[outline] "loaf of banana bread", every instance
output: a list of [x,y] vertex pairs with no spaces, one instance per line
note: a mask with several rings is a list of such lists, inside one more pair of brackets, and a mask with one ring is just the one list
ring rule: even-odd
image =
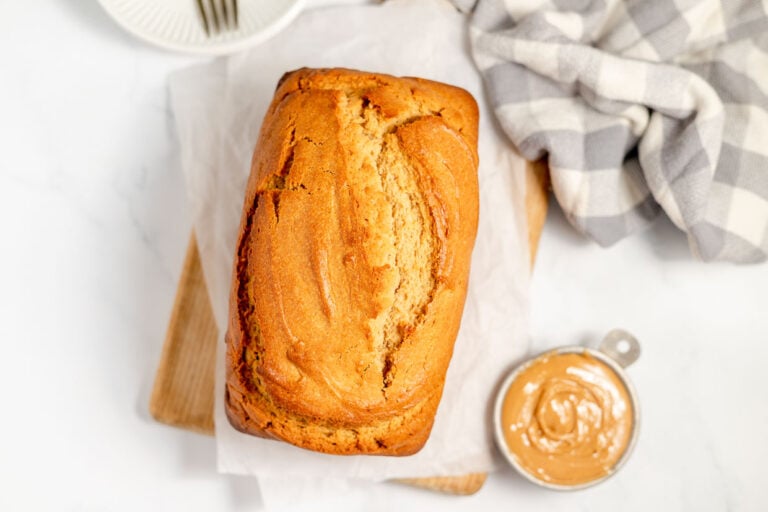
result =
[[236,249],[227,336],[226,410],[232,426],[244,432],[285,441],[300,447],[333,454],[409,455],[418,451],[429,437],[461,319],[478,219],[477,148],[478,109],[473,97],[461,88],[418,78],[405,78],[341,69],[302,69],[283,76],[263,123],[253,158]]

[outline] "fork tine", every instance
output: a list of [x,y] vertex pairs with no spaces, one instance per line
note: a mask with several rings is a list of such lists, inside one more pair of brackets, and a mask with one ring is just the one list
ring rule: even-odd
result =
[[239,28],[239,19],[238,0],[232,0],[233,4],[233,12],[234,28],[237,29]]
[[238,25],[237,14],[238,0],[223,0],[228,7],[228,12],[230,28],[232,30],[238,30]]
[[211,33],[208,18],[203,2],[205,0],[197,0],[196,3],[203,22],[203,25],[206,35],[210,37]]
[[221,8],[220,12],[223,26],[228,30],[232,31],[237,30],[237,0],[217,0]]
[[217,7],[218,3],[216,0],[208,0],[209,5],[211,9],[213,24],[217,33],[222,30],[222,26],[220,23],[218,9]]
[[221,6],[221,10],[222,20],[223,26],[227,29],[231,30],[231,25],[228,12],[228,0],[221,0],[218,2]]

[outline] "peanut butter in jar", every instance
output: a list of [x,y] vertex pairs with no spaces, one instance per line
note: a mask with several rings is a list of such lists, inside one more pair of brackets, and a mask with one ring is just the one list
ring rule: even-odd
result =
[[518,467],[531,478],[558,487],[580,487],[602,479],[611,474],[626,452],[632,440],[636,421],[634,402],[625,382],[608,364],[586,350],[562,352],[550,352],[531,361],[516,373],[501,403],[500,420],[505,448]]

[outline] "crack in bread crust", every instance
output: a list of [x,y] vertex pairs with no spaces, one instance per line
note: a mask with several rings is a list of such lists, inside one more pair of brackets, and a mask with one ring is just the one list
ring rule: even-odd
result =
[[[345,129],[358,133],[359,144],[371,157],[371,164],[380,180],[380,185],[390,209],[394,242],[391,248],[397,280],[391,305],[375,320],[378,324],[383,319],[382,339],[380,345],[382,368],[382,392],[386,398],[386,392],[392,383],[396,369],[393,357],[404,341],[424,319],[436,285],[435,275],[439,273],[436,256],[441,240],[435,236],[433,212],[429,209],[420,186],[416,170],[399,147],[396,135],[398,128],[424,118],[426,109],[421,105],[413,105],[413,109],[401,111],[398,116],[387,119],[364,92],[346,93],[343,110],[350,112],[351,121],[345,125]],[[425,116],[435,115],[429,111]]]
[[470,254],[477,223],[476,141],[477,107],[465,91],[432,82],[341,70],[300,70],[283,78],[265,120],[254,157],[237,248],[227,345],[227,413],[231,423],[243,432],[285,440],[303,448],[339,454],[367,453],[405,455],[418,451],[429,435],[463,308]]

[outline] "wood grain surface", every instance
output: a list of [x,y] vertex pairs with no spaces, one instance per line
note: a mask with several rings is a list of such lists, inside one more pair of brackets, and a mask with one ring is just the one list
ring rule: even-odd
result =
[[[216,351],[219,335],[214,319],[194,233],[190,238],[159,366],[157,371],[149,407],[152,415],[159,422],[208,435],[214,435],[213,411],[214,407],[214,382]],[[530,253],[533,262],[546,215],[548,200],[548,176],[545,163],[528,163],[526,171],[526,207],[528,218]],[[477,492],[483,485],[487,477],[486,472],[453,476],[401,479],[396,482],[440,492],[458,495],[468,495]]]

